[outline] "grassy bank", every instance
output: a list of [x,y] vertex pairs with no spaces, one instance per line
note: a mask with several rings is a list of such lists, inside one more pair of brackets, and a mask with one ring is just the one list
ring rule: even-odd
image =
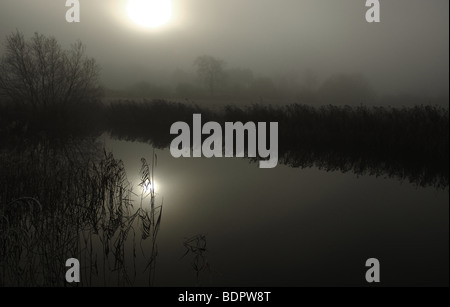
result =
[[225,122],[248,121],[275,121],[279,123],[279,151],[280,163],[293,167],[308,167],[315,166],[328,171],[352,171],[359,174],[367,174],[381,176],[390,176],[409,181],[421,186],[448,187],[449,123],[449,108],[434,106],[421,106],[397,108],[391,107],[344,107],[330,106],[314,107],[296,104],[281,106],[253,105],[246,107],[227,106],[215,111],[190,103],[177,103],[160,100],[138,102],[121,101],[105,105],[76,105],[47,109],[38,111],[14,106],[1,106],[0,119],[0,132],[4,140],[1,146],[17,146],[25,142],[38,143],[43,139],[58,142],[68,137],[82,139],[86,137],[95,137],[107,131],[112,137],[125,140],[149,143],[158,148],[168,148],[174,136],[169,133],[172,124],[181,120],[191,125],[193,113],[201,113],[203,123],[213,120],[221,124]]
[[134,141],[147,142],[162,148],[168,147],[174,136],[169,134],[170,126],[177,121],[183,121],[192,126],[192,114],[201,112],[203,123],[212,120],[222,124],[226,122],[273,121],[279,122],[279,154],[281,163],[294,167],[308,167],[315,166],[327,170],[352,171],[359,174],[386,175],[408,180],[420,186],[435,186],[441,188],[448,187],[449,122],[447,109],[435,106],[418,106],[407,108],[379,107],[348,107],[325,106],[317,108],[309,106],[295,104],[281,107],[256,105],[245,108],[228,106],[217,112],[191,105],[161,101],[151,101],[140,103],[126,101],[110,105],[106,110],[106,129],[113,137]]

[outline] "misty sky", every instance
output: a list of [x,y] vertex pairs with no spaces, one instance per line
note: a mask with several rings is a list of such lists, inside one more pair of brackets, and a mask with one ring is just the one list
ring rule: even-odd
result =
[[96,58],[102,68],[102,81],[108,87],[124,87],[133,82],[146,79],[163,84],[174,69],[193,70],[192,61],[199,55],[207,54],[226,60],[228,68],[250,68],[258,75],[272,76],[286,71],[312,69],[322,80],[335,73],[363,73],[369,78],[374,89],[381,93],[411,92],[435,95],[448,94],[449,74],[449,0],[409,0],[381,1],[381,24],[368,24],[365,19],[365,1],[359,0],[173,0],[173,16],[170,24],[157,30],[146,30],[132,23],[126,13],[127,0],[81,0],[81,24],[70,24],[65,21],[65,0],[0,0],[0,36],[3,42],[4,36],[18,29],[30,37],[35,31],[54,36],[65,46],[79,38],[86,44],[88,54]]

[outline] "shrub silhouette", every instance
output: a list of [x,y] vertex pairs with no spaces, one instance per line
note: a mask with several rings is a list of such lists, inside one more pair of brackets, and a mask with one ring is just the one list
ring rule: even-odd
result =
[[0,63],[0,95],[17,104],[23,104],[30,105],[34,108],[40,107],[44,108],[53,105],[60,104],[77,103],[95,100],[101,94],[98,85],[99,68],[94,59],[85,56],[85,46],[80,42],[73,44],[69,50],[63,49],[56,39],[36,33],[29,41],[25,40],[24,36],[20,31],[6,37],[5,54]]

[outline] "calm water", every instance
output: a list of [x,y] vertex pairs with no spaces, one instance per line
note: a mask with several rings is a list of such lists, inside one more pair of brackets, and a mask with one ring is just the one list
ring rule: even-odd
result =
[[[207,240],[207,259],[212,271],[201,272],[200,285],[227,286],[293,286],[316,285],[365,285],[366,259],[374,257],[381,261],[381,280],[384,285],[424,285],[449,284],[449,191],[417,187],[405,181],[373,176],[358,176],[352,173],[326,172],[316,168],[296,169],[280,165],[273,169],[259,169],[257,164],[238,158],[209,159],[203,158],[173,158],[167,150],[156,150],[157,162],[155,173],[157,203],[164,201],[163,217],[158,240],[158,254],[155,285],[160,286],[196,286],[197,280],[192,265],[193,254],[182,258],[185,251],[183,244],[184,238],[205,233]],[[105,144],[125,165],[129,181],[135,186],[134,191],[140,193],[139,182],[140,159],[144,157],[150,162],[153,149],[149,144],[113,140],[106,138]],[[142,285],[146,282],[143,273]]]

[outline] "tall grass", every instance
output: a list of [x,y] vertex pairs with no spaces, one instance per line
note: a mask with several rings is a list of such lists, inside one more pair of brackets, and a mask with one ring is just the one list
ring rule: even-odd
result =
[[[162,201],[159,206],[155,206],[155,188],[154,171],[157,161],[157,155],[153,152],[151,168],[143,157],[141,160],[142,166],[140,171],[141,177],[140,185],[142,189],[140,201],[140,207],[138,212],[142,226],[141,232],[143,240],[150,239],[150,252],[147,254],[143,248],[142,250],[143,255],[147,255],[147,264],[145,270],[148,270],[148,281],[150,285],[153,285],[155,281],[157,250],[157,237],[159,230],[161,221],[163,204]],[[150,211],[144,209],[143,203],[147,197],[150,197]]]
[[[139,210],[134,209],[132,199],[132,190],[126,176],[123,163],[91,141],[84,140],[66,144],[58,149],[44,144],[18,151],[9,150],[0,152],[0,221],[0,286],[67,286],[64,276],[67,269],[64,265],[67,258],[78,258],[81,264],[81,286],[99,285],[106,286],[134,285],[137,276],[147,270],[149,286],[154,283],[154,278],[156,255],[156,238],[161,221],[162,205],[155,206],[154,192],[151,193],[150,208],[146,208],[142,198]],[[147,268],[137,267],[139,245],[148,264]],[[150,255],[145,254],[146,247],[144,243],[148,238],[151,242]],[[148,165],[143,160],[143,168],[148,169]]]
[[202,234],[198,234],[192,237],[185,238],[183,245],[186,250],[182,258],[187,257],[185,256],[191,255],[192,257],[191,266],[195,273],[196,281],[197,285],[200,286],[200,273],[207,271],[212,274],[212,270],[209,263],[207,255],[208,250],[207,249],[207,244],[206,235]]

